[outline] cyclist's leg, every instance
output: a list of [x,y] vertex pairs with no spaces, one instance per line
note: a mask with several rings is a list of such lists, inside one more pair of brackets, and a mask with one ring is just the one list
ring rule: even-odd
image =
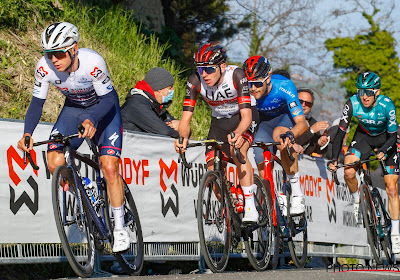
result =
[[[101,154],[100,159],[101,168],[107,185],[107,190],[110,201],[111,207],[114,217],[114,241],[113,252],[119,252],[128,249],[130,245],[128,232],[126,231],[124,223],[124,189],[122,180],[119,174],[119,160],[122,148],[122,123],[118,103],[117,101],[113,110],[112,110],[99,122],[95,138],[98,143],[99,149]],[[117,96],[115,92],[115,97],[117,100]]]
[[396,149],[392,149],[392,151],[388,152],[387,158],[385,163],[385,167],[388,174],[384,176],[385,183],[389,201],[388,205],[391,221],[391,230],[392,252],[396,254],[400,253],[400,237],[399,226],[400,204],[398,192],[398,186],[397,182],[399,177],[399,165],[398,160],[394,159],[395,155],[397,158],[397,153]]
[[238,171],[238,176],[243,192],[245,200],[245,215],[242,222],[258,222],[258,212],[255,206],[254,197],[254,193],[257,189],[257,187],[254,183],[253,169],[248,156],[248,151],[253,141],[254,136],[258,129],[259,120],[258,113],[256,107],[252,107],[252,112],[253,118],[252,123],[248,130],[242,135],[245,141],[240,149],[240,153],[245,161],[245,164],[241,164],[238,159],[234,157],[234,151],[233,147],[230,147],[230,152],[237,167]]

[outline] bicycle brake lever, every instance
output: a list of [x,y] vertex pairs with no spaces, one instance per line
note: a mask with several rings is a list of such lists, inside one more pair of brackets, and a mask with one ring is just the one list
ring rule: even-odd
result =
[[[179,153],[179,156],[182,161],[183,164],[186,168],[191,169],[192,167],[192,163],[188,163],[186,159],[185,152],[181,153]],[[183,140],[184,140],[183,136],[179,136],[179,144],[183,144]]]
[[[234,143],[231,144],[231,145],[234,149],[234,157],[236,157],[241,164],[245,164],[246,162],[243,158],[238,148],[236,148]],[[230,133],[231,138],[234,138],[235,137],[235,133],[233,132]]]
[[[28,160],[34,170],[39,170],[39,168],[34,162],[31,156],[30,152],[25,152],[24,150],[24,165],[26,165],[26,158],[28,158]],[[29,136],[25,136],[24,143],[26,148],[28,148],[30,144],[30,138]]]

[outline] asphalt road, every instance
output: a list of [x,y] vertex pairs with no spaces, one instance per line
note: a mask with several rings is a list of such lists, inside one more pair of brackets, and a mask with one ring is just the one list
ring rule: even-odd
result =
[[250,280],[284,280],[288,279],[305,280],[323,279],[325,280],[332,279],[355,280],[396,279],[400,279],[400,271],[347,271],[343,272],[333,271],[333,269],[326,270],[326,269],[311,269],[284,269],[268,270],[261,272],[229,272],[217,274],[189,274],[167,275],[145,276],[137,276],[135,277],[122,275],[118,276],[116,275],[111,276],[99,275],[95,275],[91,278],[116,280],[120,278],[124,280],[166,280],[171,279],[184,280],[189,279],[198,280],[206,280],[210,279],[217,280],[236,280],[241,279]]

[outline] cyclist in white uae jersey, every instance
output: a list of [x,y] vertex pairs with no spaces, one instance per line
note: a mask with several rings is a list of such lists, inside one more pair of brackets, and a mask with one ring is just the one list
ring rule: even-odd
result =
[[[184,151],[187,144],[190,130],[190,121],[192,117],[198,93],[200,93],[212,109],[212,119],[208,139],[214,139],[234,144],[239,149],[246,163],[242,164],[234,157],[232,157],[238,169],[238,175],[245,197],[245,214],[242,222],[256,222],[258,219],[258,214],[255,208],[253,192],[256,187],[254,184],[252,167],[247,156],[247,152],[252,143],[253,137],[256,131],[258,122],[258,113],[255,107],[255,103],[249,93],[248,84],[245,74],[241,68],[234,66],[230,66],[226,64],[227,55],[225,50],[221,45],[208,43],[199,48],[195,55],[195,61],[198,71],[190,76],[187,83],[186,94],[181,121],[178,129],[180,134],[184,139],[183,145],[177,140],[175,145],[177,152]],[[214,154],[206,147],[206,157],[208,168],[212,170]],[[225,155],[233,155],[233,148],[228,145],[224,145],[222,149]],[[230,132],[234,132],[235,136],[231,138]]]
[[[113,252],[126,251],[130,245],[129,236],[124,226],[124,191],[122,181],[119,175],[119,161],[122,145],[122,130],[118,96],[112,85],[104,59],[97,53],[89,49],[78,49],[79,33],[77,27],[67,22],[57,22],[47,27],[42,34],[42,44],[45,54],[38,62],[35,72],[35,83],[31,103],[25,117],[25,125],[23,138],[18,142],[18,148],[24,151],[32,150],[33,139],[31,138],[29,149],[24,146],[25,135],[31,137],[38,123],[42,114],[42,110],[50,84],[56,86],[66,97],[64,106],[52,130],[52,134],[60,133],[66,135],[75,133],[80,123],[85,129],[84,133],[78,138],[71,140],[71,147],[76,150],[86,136],[94,139],[100,150],[100,165],[108,186],[108,191],[115,220]],[[49,168],[52,174],[56,167],[65,163],[61,145],[51,143],[48,147],[47,159]]]

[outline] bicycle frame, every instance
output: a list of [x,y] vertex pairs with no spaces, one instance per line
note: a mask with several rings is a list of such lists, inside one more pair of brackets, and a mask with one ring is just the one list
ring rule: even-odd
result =
[[[79,176],[76,175],[80,173],[76,166],[74,159],[75,158],[87,164],[92,167],[95,171],[97,190],[100,193],[103,187],[100,178],[100,167],[97,161],[97,156],[95,161],[94,161],[76,151],[72,150],[71,145],[64,145],[64,155],[67,167],[72,169],[72,174],[74,174],[74,181],[76,186],[78,190],[77,196],[80,201],[78,201],[81,205],[82,201],[82,197],[86,206],[87,204],[88,213],[95,225],[98,230],[101,239],[109,239],[111,236],[111,232],[103,221],[98,215],[86,193],[85,189]],[[66,195],[64,191],[63,196],[64,200]],[[81,207],[80,211],[81,211],[80,215],[83,215]],[[86,195],[81,196],[82,193]],[[65,210],[63,208],[63,213]]]
[[[272,160],[278,161],[279,159],[275,154],[271,153],[268,149],[264,149],[263,156],[264,154],[264,179],[268,181],[270,185],[273,204],[272,214],[273,216],[273,225],[276,226],[280,225],[282,233],[288,237],[292,236],[290,233],[291,229],[287,221],[287,217],[283,215],[280,208],[277,204],[277,199],[273,177],[272,170]],[[291,193],[291,187],[286,182],[285,176],[283,176],[282,181],[282,190],[284,195],[287,195],[288,191]],[[294,230],[293,236],[302,231],[307,226],[307,222],[303,227]]]

